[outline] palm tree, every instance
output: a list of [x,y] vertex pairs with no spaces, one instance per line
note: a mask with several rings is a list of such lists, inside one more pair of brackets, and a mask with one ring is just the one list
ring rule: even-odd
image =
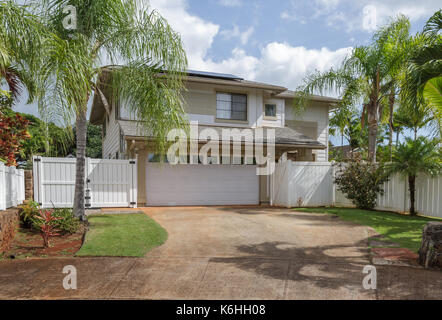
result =
[[442,10],[439,10],[428,20],[424,28],[424,32],[415,36],[413,39],[410,56],[408,59],[405,72],[402,83],[402,88],[401,92],[402,100],[407,101],[413,105],[420,103],[419,100],[425,100],[432,108],[434,113],[440,118],[442,114],[442,37],[440,33],[442,26]]
[[[74,206],[74,213],[84,219],[85,159],[86,144],[87,104],[93,93],[101,99],[108,113],[113,101],[125,101],[128,107],[145,125],[147,130],[158,138],[158,147],[164,147],[165,136],[170,129],[184,126],[183,111],[181,103],[181,93],[183,89],[183,75],[187,65],[187,60],[180,37],[159,14],[141,5],[135,0],[42,0],[35,3],[34,10],[46,26],[49,34],[45,42],[45,56],[42,62],[42,71],[39,76],[39,83],[45,90],[39,97],[39,107],[43,110],[54,108],[69,120],[76,117],[76,131],[77,155]],[[66,30],[62,24],[67,15],[63,11],[66,5],[75,6],[77,14],[77,30]],[[111,84],[107,86],[104,81],[107,77],[111,77]],[[121,67],[111,67],[119,63]]]
[[392,94],[396,83],[396,75],[403,58],[403,52],[399,50],[392,50],[392,39],[399,39],[408,33],[410,23],[407,18],[401,16],[385,27],[376,32],[370,45],[353,48],[352,54],[346,58],[340,68],[336,70],[332,69],[324,73],[317,73],[307,76],[305,83],[301,88],[301,97],[296,103],[302,107],[307,100],[306,98],[317,91],[322,94],[326,91],[341,91],[342,105],[354,105],[363,101],[362,119],[367,118],[369,133],[369,158],[372,162],[376,162],[376,154],[378,123],[380,116],[383,112],[381,101]]
[[28,12],[24,7],[17,5],[13,1],[2,2],[0,4],[0,20],[2,22],[0,26],[0,85],[6,85],[8,89],[0,94],[5,98],[10,98],[8,104],[12,104],[20,95],[23,88],[26,88],[29,94],[28,104],[33,101],[36,90],[35,84],[33,80],[33,74],[36,72],[38,55],[43,33],[42,27],[37,18]]
[[414,139],[417,140],[418,130],[427,127],[431,128],[432,127],[436,129],[435,132],[439,129],[437,125],[439,120],[432,114],[430,104],[420,103],[416,105],[411,105],[407,104],[401,105],[397,111],[396,115],[397,119],[395,119],[397,124],[405,128],[412,130],[414,135]]
[[393,152],[392,162],[386,163],[385,168],[389,174],[398,173],[408,177],[409,190],[410,194],[410,214],[415,216],[415,185],[417,174],[428,174],[432,176],[438,175],[442,170],[442,156],[440,148],[438,145],[439,141],[438,139],[430,140],[424,137],[419,137],[415,139],[406,138],[405,142],[399,145]]

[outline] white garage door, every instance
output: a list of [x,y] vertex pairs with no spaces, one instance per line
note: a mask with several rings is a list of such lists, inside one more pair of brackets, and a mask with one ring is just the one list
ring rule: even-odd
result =
[[149,206],[199,205],[222,205],[259,204],[259,176],[256,175],[256,166],[250,165],[187,165],[181,164],[177,165],[173,165],[154,163],[147,163],[146,172],[146,182],[147,204]]

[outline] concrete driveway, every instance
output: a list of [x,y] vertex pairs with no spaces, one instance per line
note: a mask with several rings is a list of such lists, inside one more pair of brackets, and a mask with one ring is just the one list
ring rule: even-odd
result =
[[[0,262],[0,298],[131,298],[154,299],[391,299],[406,298],[421,299],[442,299],[442,278],[440,271],[430,271],[411,267],[377,266],[377,290],[364,290],[361,282],[366,275],[362,271],[364,266],[370,264],[370,259],[367,241],[371,231],[367,228],[342,221],[327,215],[294,212],[288,209],[237,207],[181,207],[177,208],[147,208],[142,210],[163,226],[170,235],[165,244],[151,251],[143,258],[90,258],[42,259]],[[78,290],[64,290],[62,284],[64,276],[62,270],[65,265],[74,265],[78,272]]]

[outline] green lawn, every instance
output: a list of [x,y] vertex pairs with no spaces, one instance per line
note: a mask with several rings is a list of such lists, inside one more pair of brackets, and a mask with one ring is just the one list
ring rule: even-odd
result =
[[99,215],[88,216],[90,226],[83,245],[76,255],[81,256],[125,256],[142,257],[150,250],[164,243],[167,238],[167,232],[157,223],[146,215],[141,213],[139,214],[121,214]]
[[323,207],[325,208],[296,208],[295,211],[335,214],[344,220],[354,222],[363,225],[371,227],[381,234],[385,236],[385,240],[391,241],[397,243],[401,247],[410,249],[417,252],[420,246],[422,235],[423,226],[430,221],[439,221],[439,219],[435,219],[423,217],[412,217],[389,212],[373,211],[349,208]]

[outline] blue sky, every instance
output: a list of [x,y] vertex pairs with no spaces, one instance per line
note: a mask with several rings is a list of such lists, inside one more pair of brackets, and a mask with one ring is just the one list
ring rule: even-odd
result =
[[[386,23],[390,17],[403,13],[411,19],[413,33],[419,31],[430,16],[442,6],[440,1],[430,0],[290,0],[282,1],[244,0],[150,0],[151,7],[164,16],[183,39],[191,69],[235,74],[251,80],[263,81],[296,89],[301,83],[306,74],[315,70],[324,71],[339,64],[355,45],[367,44],[375,27]],[[35,106],[26,106],[21,103],[16,109],[24,112],[35,113]]]
[[401,14],[408,15],[411,21],[413,33],[419,31],[430,16],[441,7],[440,1],[428,0],[419,1],[405,0],[312,0],[308,1],[290,0],[283,1],[245,0],[152,0],[151,5],[163,15],[181,35],[186,47],[191,68],[209,71],[227,72],[239,75],[249,79],[283,85],[295,90],[307,73],[316,70],[323,71],[339,64],[353,46],[367,44],[375,27],[387,23],[389,17]]

